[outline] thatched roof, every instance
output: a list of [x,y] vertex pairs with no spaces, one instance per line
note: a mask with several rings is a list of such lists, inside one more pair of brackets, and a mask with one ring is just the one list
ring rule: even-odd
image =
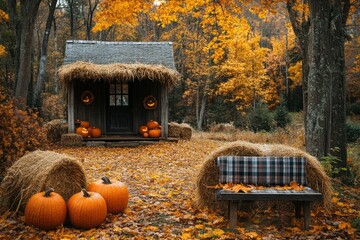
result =
[[76,62],[70,64],[64,65],[58,70],[58,74],[60,82],[64,85],[72,81],[105,81],[120,80],[124,82],[134,81],[135,79],[142,80],[146,80],[157,81],[166,86],[170,87],[174,85],[178,80],[180,76],[176,70],[170,69],[160,65],[132,64],[109,64],[103,65],[99,64],[95,64],[88,62]]
[[177,82],[180,76],[175,67],[173,56],[172,42],[110,42],[92,41],[72,40],[66,42],[64,65],[58,70],[60,82],[64,85],[72,81],[101,81],[120,80],[126,82],[137,80],[146,80],[157,81],[164,85],[171,87]]

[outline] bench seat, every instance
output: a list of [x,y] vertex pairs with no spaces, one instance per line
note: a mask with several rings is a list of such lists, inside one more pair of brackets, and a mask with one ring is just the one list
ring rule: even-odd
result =
[[297,191],[293,190],[281,190],[270,187],[275,186],[279,183],[283,185],[292,181],[297,181],[306,185],[306,159],[299,157],[261,157],[227,156],[219,156],[217,159],[217,164],[219,168],[220,176],[219,182],[223,184],[229,182],[236,184],[243,183],[248,184],[259,185],[263,184],[269,187],[264,189],[259,190],[253,189],[246,193],[242,192],[235,192],[223,189],[216,192],[216,199],[220,201],[228,201],[228,215],[230,228],[236,228],[237,224],[237,214],[238,206],[243,201],[292,201],[295,205],[295,213],[296,217],[300,217],[301,213],[301,209],[303,209],[304,223],[304,229],[308,231],[310,224],[311,202],[322,201],[322,194],[308,187],[305,187],[304,190]]

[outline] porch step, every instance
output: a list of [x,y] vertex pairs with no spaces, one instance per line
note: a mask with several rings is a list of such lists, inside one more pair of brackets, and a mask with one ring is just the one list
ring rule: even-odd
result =
[[86,141],[86,146],[91,147],[134,147],[148,145],[155,144],[158,142],[156,141],[115,141],[111,142],[99,141]]

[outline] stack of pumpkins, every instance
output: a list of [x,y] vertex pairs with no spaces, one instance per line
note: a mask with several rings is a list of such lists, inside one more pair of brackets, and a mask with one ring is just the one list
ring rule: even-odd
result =
[[43,230],[51,230],[63,225],[67,216],[71,225],[77,228],[88,229],[100,226],[105,220],[107,213],[117,214],[124,211],[128,204],[129,196],[127,187],[123,182],[117,181],[112,182],[106,177],[102,177],[101,180],[89,184],[88,191],[85,189],[71,196],[66,204],[65,201],[61,195],[57,193],[51,188],[47,191],[34,194],[27,203],[25,209],[25,221],[28,225],[32,225]]
[[85,121],[79,121],[80,126],[76,128],[76,133],[80,135],[85,138],[96,138],[100,137],[102,133],[100,128],[92,127],[90,123],[91,122]]
[[146,125],[141,125],[139,128],[139,132],[143,137],[148,138],[148,137],[153,138],[157,138],[161,137],[161,126],[157,121],[151,120],[147,122]]

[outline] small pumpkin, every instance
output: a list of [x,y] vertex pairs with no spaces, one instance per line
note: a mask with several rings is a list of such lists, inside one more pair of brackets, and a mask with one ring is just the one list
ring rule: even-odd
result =
[[139,133],[142,135],[148,131],[148,129],[146,125],[142,125],[140,126],[139,127]]
[[88,229],[100,226],[105,220],[107,212],[107,208],[105,199],[98,193],[94,192],[89,192],[84,189],[82,191],[71,196],[67,203],[68,215],[71,225],[77,228]]
[[98,181],[89,184],[88,189],[90,191],[96,192],[103,196],[105,200],[107,205],[107,209],[108,213],[112,213],[115,214],[124,211],[128,205],[129,195],[127,186],[122,182],[118,181],[113,181],[111,182],[108,178],[104,176]]
[[100,128],[92,127],[91,132],[91,137],[95,138],[99,138],[100,137],[102,133]]
[[152,129],[148,131],[149,137],[152,138],[159,138],[161,135],[161,129],[157,129],[159,128],[155,129]]
[[80,123],[80,127],[87,128],[91,127],[91,125],[89,121],[81,121]]
[[148,132],[144,132],[146,133],[143,133],[143,137],[146,138],[150,137],[149,136]]
[[88,129],[83,127],[80,127],[76,129],[76,133],[80,135],[85,138],[89,136],[89,134]]
[[43,230],[51,230],[65,223],[67,212],[67,207],[65,201],[59,193],[55,193],[53,187],[44,192],[37,193],[31,196],[25,207],[25,220],[26,224],[34,226]]
[[149,121],[148,121],[146,125],[149,130],[158,128],[159,124],[157,121],[151,120]]

